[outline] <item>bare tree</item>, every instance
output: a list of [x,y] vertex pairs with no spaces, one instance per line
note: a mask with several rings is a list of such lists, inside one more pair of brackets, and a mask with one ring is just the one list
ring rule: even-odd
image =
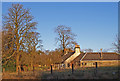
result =
[[28,32],[27,35],[28,33],[27,39],[26,37],[24,41],[25,43],[25,48],[27,52],[28,52],[30,56],[30,59],[31,63],[30,61],[31,65],[31,70],[33,67],[34,63],[35,59],[34,61],[36,54],[37,56],[37,48],[41,48],[42,47],[41,43],[43,42],[39,39],[40,37],[40,33],[36,32]]
[[112,43],[115,48],[115,51],[119,53],[120,53],[120,37],[116,36],[115,42],[113,43]]
[[[57,43],[59,43],[59,46],[62,48],[63,51],[65,48],[68,48],[71,47],[71,48],[74,47],[73,45],[78,44],[75,42],[75,37],[76,35],[74,33],[72,33],[71,27],[67,27],[63,25],[60,25],[55,29],[55,33],[57,33],[58,36],[56,38]],[[64,51],[63,52],[64,52]]]
[[[23,5],[19,4],[12,4],[12,7],[7,10],[9,11],[7,15],[3,17],[3,31],[6,32],[7,32],[6,38],[7,39],[3,40],[7,42],[6,45],[4,43],[4,48],[6,48],[8,49],[7,53],[3,55],[3,59],[5,57],[7,58],[5,58],[7,63],[8,59],[12,58],[14,55],[16,59],[16,70],[17,72],[19,68],[20,70],[20,57],[21,53],[20,52],[23,48],[24,50],[24,43],[25,45],[24,41],[25,43],[24,38],[25,40],[28,36],[28,34],[26,33],[34,31],[37,28],[35,27],[37,23],[35,22],[33,22],[33,17],[30,13],[30,10],[29,9],[25,9],[24,10]],[[5,51],[7,49],[3,50]]]
[[93,49],[89,48],[84,50],[86,52],[93,52]]
[[0,29],[0,52],[2,52],[2,31]]
[[[8,63],[14,60],[14,57],[12,55],[16,49],[13,38],[13,32],[12,34],[9,30],[7,31],[3,30],[5,31],[2,31],[2,64],[3,62],[2,66],[3,65],[7,64],[8,66]],[[15,54],[14,56],[16,56]]]

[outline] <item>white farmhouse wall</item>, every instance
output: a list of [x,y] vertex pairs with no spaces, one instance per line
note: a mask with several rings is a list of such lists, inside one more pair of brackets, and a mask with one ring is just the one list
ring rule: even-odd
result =
[[79,54],[80,56],[80,52],[76,53],[75,53],[72,55],[66,60],[65,59],[65,63],[68,63],[75,59]]
[[65,60],[65,63],[68,63],[75,59],[76,57],[80,55],[80,48],[75,48],[75,53],[69,57],[69,58]]
[[67,64],[74,60],[76,57],[80,55],[80,49],[79,45],[76,45],[75,48],[75,53],[68,58],[64,61],[65,66],[67,66]]

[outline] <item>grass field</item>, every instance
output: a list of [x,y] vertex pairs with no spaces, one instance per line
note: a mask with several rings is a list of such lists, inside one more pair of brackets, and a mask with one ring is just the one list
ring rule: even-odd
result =
[[32,71],[26,72],[22,72],[18,77],[18,74],[16,73],[4,73],[3,75],[3,79],[120,79],[119,76],[120,78],[120,67],[101,67],[97,68],[97,73],[95,68],[79,68],[74,70],[73,75],[71,69],[59,70],[54,70],[52,74],[51,73],[50,71],[36,71],[33,73]]

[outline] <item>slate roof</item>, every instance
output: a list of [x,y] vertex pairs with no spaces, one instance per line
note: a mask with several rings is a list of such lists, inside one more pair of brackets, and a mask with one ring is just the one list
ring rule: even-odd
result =
[[86,53],[81,53],[80,55],[76,57],[73,61],[76,62],[80,61],[85,54]]
[[67,54],[62,56],[62,63],[68,58],[76,52],[70,52]]
[[[77,62],[81,60],[84,61],[88,60],[120,60],[120,54],[119,54],[112,52],[103,52],[102,55],[102,59],[101,58],[101,53],[99,52],[90,52],[92,53],[88,52],[90,53],[85,54],[87,53],[82,53],[78,56],[72,61],[70,62]],[[63,61],[62,59],[62,63],[68,58],[75,53],[73,52],[71,52],[67,54],[62,57]]]
[[101,57],[101,53],[97,52],[98,53],[87,53],[86,56],[81,60],[85,61],[83,60],[120,60],[119,56],[120,58],[120,55],[116,53],[111,53],[113,52],[109,53],[111,52],[107,53],[108,52],[104,53],[103,51],[102,55],[102,59],[101,59],[100,55]]

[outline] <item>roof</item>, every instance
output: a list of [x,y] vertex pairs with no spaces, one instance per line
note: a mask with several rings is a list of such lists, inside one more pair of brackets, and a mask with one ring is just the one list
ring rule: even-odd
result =
[[67,54],[62,56],[62,62],[63,62],[68,58],[76,52],[70,52]]
[[102,59],[101,58],[101,53],[99,52],[93,53],[95,52],[91,53],[93,52],[89,53],[88,52],[82,60],[84,60],[82,61],[88,60],[120,60],[119,56],[120,56],[119,54],[110,52],[103,52],[102,55]]
[[[112,52],[102,52],[102,59],[101,58],[101,52],[90,52],[88,53],[82,53],[78,56],[72,61],[70,62],[77,62],[81,60],[84,61],[93,60],[120,60],[120,54],[119,54]],[[62,63],[68,58],[76,52],[71,52],[67,54],[62,57]]]
[[76,57],[73,61],[75,62],[80,61],[85,54],[86,53],[81,53],[80,55]]

